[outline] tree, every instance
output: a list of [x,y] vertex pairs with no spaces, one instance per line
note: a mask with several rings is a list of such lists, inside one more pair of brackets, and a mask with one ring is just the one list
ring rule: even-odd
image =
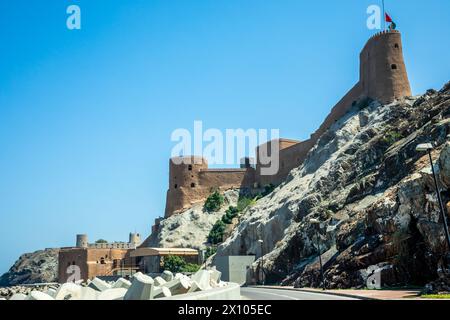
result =
[[104,239],[98,239],[98,240],[94,242],[97,244],[108,243],[108,241]]
[[181,272],[186,263],[184,259],[181,257],[179,256],[169,255],[164,258],[164,264],[163,266],[165,270],[168,270],[174,273]]
[[215,191],[207,198],[205,202],[204,207],[208,212],[215,212],[219,210],[223,204],[224,202],[224,197],[217,191]]
[[220,218],[214,225],[210,232],[208,236],[208,242],[212,244],[217,244],[222,242],[225,230],[225,224]]

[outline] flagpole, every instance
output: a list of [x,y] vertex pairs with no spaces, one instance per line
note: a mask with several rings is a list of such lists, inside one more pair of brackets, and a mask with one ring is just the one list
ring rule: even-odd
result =
[[387,30],[386,29],[386,23],[385,8],[385,2],[386,1],[382,0],[382,4],[383,18],[382,16],[383,22],[383,31]]

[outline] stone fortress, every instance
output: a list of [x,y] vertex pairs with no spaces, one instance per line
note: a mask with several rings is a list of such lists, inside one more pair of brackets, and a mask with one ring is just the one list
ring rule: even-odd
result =
[[[285,139],[278,139],[279,151],[279,171],[273,175],[262,175],[261,170],[264,166],[259,158],[256,159],[256,166],[252,166],[248,157],[241,165],[241,169],[209,169],[206,159],[196,156],[188,156],[181,158],[172,158],[169,162],[169,187],[166,201],[165,218],[189,208],[196,203],[204,201],[213,190],[242,189],[252,189],[261,188],[267,185],[277,185],[284,181],[291,170],[301,165],[310,150],[327,130],[353,107],[368,100],[376,100],[382,103],[386,104],[407,96],[411,96],[411,91],[403,56],[401,36],[400,32],[396,30],[386,30],[373,35],[367,42],[360,54],[360,60],[359,81],[353,87],[334,107],[316,132],[312,134],[308,140],[300,141]],[[264,147],[264,150],[270,150],[270,145],[274,141],[270,141],[257,147],[256,155],[259,155],[260,148]],[[161,219],[157,219],[152,230],[156,230]]]

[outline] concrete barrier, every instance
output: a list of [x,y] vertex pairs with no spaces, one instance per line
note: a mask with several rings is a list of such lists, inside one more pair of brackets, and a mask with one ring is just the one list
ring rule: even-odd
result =
[[228,283],[228,285],[219,288],[215,288],[205,291],[200,291],[183,294],[178,295],[164,298],[160,298],[159,300],[241,300],[240,292],[240,288],[239,284],[233,283]]

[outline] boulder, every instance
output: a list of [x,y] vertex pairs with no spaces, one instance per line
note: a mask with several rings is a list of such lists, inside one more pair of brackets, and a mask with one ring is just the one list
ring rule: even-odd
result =
[[152,298],[153,294],[154,284],[154,280],[150,277],[146,275],[142,274],[135,274],[131,285],[124,297],[124,300],[148,300]]
[[439,163],[440,172],[440,176],[442,180],[442,181],[446,186],[448,189],[450,186],[450,142],[447,142],[443,148],[440,154],[438,163]]

